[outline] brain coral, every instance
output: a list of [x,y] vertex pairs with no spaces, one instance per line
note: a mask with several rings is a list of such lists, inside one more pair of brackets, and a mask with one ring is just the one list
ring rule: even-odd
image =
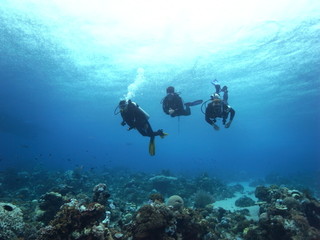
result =
[[21,209],[14,205],[9,203],[0,203],[0,239],[3,240],[13,240],[18,239],[18,236],[22,234],[24,229],[23,215]]
[[182,198],[181,197],[177,195],[172,195],[174,196],[169,197],[167,201],[167,206],[174,208],[172,209],[175,210],[179,210],[184,206],[184,202]]

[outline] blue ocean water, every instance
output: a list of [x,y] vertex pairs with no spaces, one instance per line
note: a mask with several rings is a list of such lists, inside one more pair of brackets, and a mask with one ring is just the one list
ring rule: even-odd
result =
[[[51,169],[72,169],[78,166],[89,168],[119,167],[139,171],[157,171],[167,169],[173,172],[192,174],[203,172],[220,175],[248,173],[262,176],[273,172],[285,175],[294,172],[319,173],[320,169],[320,2],[315,0],[257,1],[227,1],[223,4],[219,1],[176,2],[164,1],[89,1],[34,1],[2,0],[0,10],[0,168],[34,169],[39,167]],[[208,100],[214,89],[210,82],[215,78],[229,87],[229,103],[236,111],[236,116],[230,128],[216,131],[206,123],[200,106],[192,106],[192,115],[187,117],[171,118],[163,113],[160,103],[166,93],[167,86],[173,85],[186,102],[199,99]],[[140,105],[150,116],[150,122],[154,130],[161,129],[170,134],[164,139],[156,138],[156,155],[152,157],[148,154],[148,139],[133,130],[129,132],[120,125],[121,115],[113,115],[118,102],[127,96]]]

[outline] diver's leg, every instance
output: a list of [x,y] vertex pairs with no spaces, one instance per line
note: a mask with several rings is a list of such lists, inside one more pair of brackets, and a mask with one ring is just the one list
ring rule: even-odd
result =
[[215,86],[216,92],[218,95],[220,93],[221,89],[220,82],[219,84],[218,80],[214,79],[211,83]]
[[145,128],[136,127],[136,128],[141,135],[144,136],[148,136],[144,129]]
[[186,116],[191,115],[191,110],[189,106],[186,106],[185,111],[184,109],[184,114],[182,114]]
[[228,90],[224,91],[223,100],[224,103],[227,104],[228,104],[228,91],[226,91]]
[[219,83],[215,84],[214,84],[216,91],[217,94],[219,94],[221,90],[221,87]]
[[148,122],[148,121],[141,124],[137,124],[136,128],[142,136],[147,136],[151,137],[152,135],[151,133],[150,135],[150,130],[151,126],[150,125]]
[[220,90],[223,92],[224,92],[223,98],[223,102],[226,104],[228,104],[228,87],[227,86],[222,86],[224,87]]
[[144,125],[143,127],[137,127],[137,129],[140,133],[141,135],[151,137],[149,138],[154,138],[156,136],[160,136],[162,138],[168,134],[164,133],[162,129],[157,130],[159,131],[153,132],[153,131],[151,126],[149,122],[147,121]]
[[159,135],[160,134],[155,134],[158,132],[153,132],[152,128],[149,122],[147,120],[145,123],[139,126],[137,126],[137,129],[141,135],[151,137]]

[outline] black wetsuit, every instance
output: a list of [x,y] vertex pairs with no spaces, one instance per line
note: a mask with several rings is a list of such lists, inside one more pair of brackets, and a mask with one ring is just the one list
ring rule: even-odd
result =
[[159,130],[157,132],[153,132],[152,128],[148,120],[149,117],[147,115],[138,105],[130,101],[129,100],[127,108],[122,111],[121,113],[122,119],[123,117],[122,125],[128,124],[130,130],[134,128],[136,128],[142,136],[147,136],[153,138],[156,136],[163,135],[163,131]]
[[171,114],[171,117],[180,116],[187,116],[191,114],[191,111],[189,106],[186,106],[186,109],[184,109],[182,98],[176,93],[169,93],[163,100],[163,110],[166,114],[170,115],[169,110],[172,109],[175,111]]
[[228,105],[222,102],[218,103],[213,102],[209,103],[206,109],[205,116],[205,120],[211,125],[216,122],[216,118],[222,118],[223,120],[223,124],[225,124],[230,112],[230,121],[232,121],[235,115],[235,110]]

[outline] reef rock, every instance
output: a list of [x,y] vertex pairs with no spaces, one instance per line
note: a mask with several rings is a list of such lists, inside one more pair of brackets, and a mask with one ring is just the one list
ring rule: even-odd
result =
[[256,196],[261,200],[266,201],[260,205],[260,219],[257,226],[249,227],[245,232],[244,239],[249,240],[271,239],[280,240],[284,239],[293,240],[299,239],[308,240],[320,240],[320,202],[305,195],[295,190],[290,190],[284,187],[279,187],[274,185],[269,187],[260,187],[256,189]]
[[0,239],[3,240],[14,240],[18,239],[19,236],[23,234],[25,224],[24,224],[22,212],[20,208],[10,203],[0,203]]
[[107,239],[109,232],[102,223],[102,221],[105,217],[105,207],[99,203],[81,204],[75,199],[71,199],[69,203],[64,204],[53,220],[49,224],[49,225],[43,228],[39,231],[37,240],[67,239],[71,240],[76,239],[85,239],[96,240]]
[[134,225],[133,230],[134,239],[160,239],[164,236],[166,227],[170,225],[170,221],[172,220],[173,216],[171,211],[163,204],[153,204],[151,205],[145,205],[140,208],[138,212],[134,221]]
[[55,215],[63,204],[64,202],[63,196],[59,193],[55,192],[49,192],[43,195],[42,195],[39,201],[39,207],[41,210],[41,211],[37,217],[37,219],[47,224],[49,221],[53,219]]
[[255,201],[249,197],[247,196],[243,196],[241,197],[235,201],[235,205],[238,207],[249,207],[255,205]]
[[93,201],[96,202],[101,203],[99,204],[106,205],[107,203],[107,201],[110,196],[110,194],[108,190],[107,185],[102,183],[98,183],[93,189]]
[[153,185],[151,186],[158,191],[163,194],[165,193],[169,194],[173,190],[174,186],[174,184],[178,179],[175,177],[162,175],[159,175],[149,178],[149,182]]

